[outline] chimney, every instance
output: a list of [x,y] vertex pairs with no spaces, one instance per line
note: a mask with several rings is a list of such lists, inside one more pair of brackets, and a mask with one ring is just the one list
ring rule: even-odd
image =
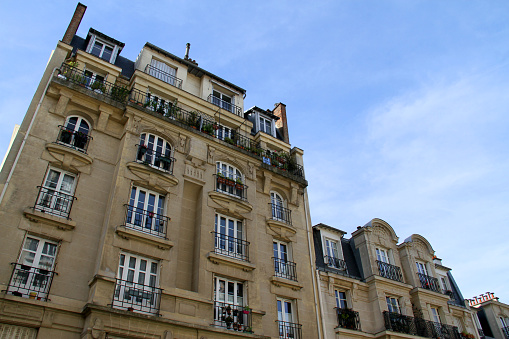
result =
[[285,143],[290,143],[289,141],[289,137],[287,121],[286,110],[286,105],[282,103],[278,103],[274,105],[276,106],[272,112],[274,115],[279,117],[280,119],[276,121],[276,127],[279,129],[283,136],[283,141],[287,142]]
[[71,43],[72,39],[76,33],[83,17],[87,7],[84,5],[80,3],[78,3],[73,16],[65,33],[62,39],[62,42],[69,44]]
[[184,59],[186,60],[189,59],[190,43],[187,43],[186,46],[186,50]]

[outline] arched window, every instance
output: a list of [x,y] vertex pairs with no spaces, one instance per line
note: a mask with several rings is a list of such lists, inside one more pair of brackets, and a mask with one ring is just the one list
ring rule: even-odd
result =
[[222,192],[227,193],[233,195],[242,199],[246,198],[245,192],[244,177],[240,170],[233,166],[229,164],[220,161],[216,163],[216,190]]
[[91,138],[89,135],[90,131],[90,125],[84,118],[75,116],[68,117],[64,126],[59,126],[61,127],[58,139],[58,142],[83,152],[86,152],[89,142]]
[[172,174],[174,159],[172,156],[172,152],[171,145],[167,141],[160,137],[149,133],[141,133],[140,142],[138,146],[137,161],[145,164],[165,172]]
[[290,210],[286,208],[286,203],[282,196],[281,195],[277,193],[272,191],[270,194],[271,198],[271,202],[272,218],[275,220],[281,221],[286,223],[291,224],[291,214]]

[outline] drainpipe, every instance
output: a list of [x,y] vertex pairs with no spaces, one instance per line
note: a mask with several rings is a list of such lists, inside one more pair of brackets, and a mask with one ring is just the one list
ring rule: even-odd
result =
[[51,81],[57,68],[56,66],[52,72],[50,76],[46,85],[45,89],[41,95],[41,97],[25,134],[23,140],[15,159],[3,188],[2,192],[0,196],[0,205],[2,201],[13,174],[14,170],[21,155],[23,149],[25,145],[34,122],[40,108],[43,100],[49,87]]

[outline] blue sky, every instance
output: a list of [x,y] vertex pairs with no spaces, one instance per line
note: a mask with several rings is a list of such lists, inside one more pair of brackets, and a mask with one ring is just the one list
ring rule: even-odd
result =
[[[277,101],[287,104],[291,144],[305,150],[305,165],[313,224],[324,223],[351,232],[375,217],[383,219],[393,226],[401,241],[415,232],[427,238],[445,265],[452,268],[456,280],[466,299],[490,290],[509,304],[509,230],[509,176],[508,143],[509,117],[509,2],[503,1],[288,1],[199,1],[121,2],[84,0],[88,8],[78,32],[84,38],[90,26],[127,44],[121,55],[133,60],[147,41],[183,58],[186,42],[192,43],[190,55],[203,68],[246,89],[245,107],[272,108]],[[5,153],[14,125],[22,120],[52,50],[63,35],[77,3],[69,1],[2,1],[1,5],[0,42],[0,157]]]

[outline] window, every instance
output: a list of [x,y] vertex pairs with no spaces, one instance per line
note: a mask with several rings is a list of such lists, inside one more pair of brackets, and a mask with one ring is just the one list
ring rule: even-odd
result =
[[96,91],[101,94],[105,92],[106,89],[104,84],[105,78],[105,76],[97,74],[94,72],[90,70],[85,70],[84,73],[84,82],[86,86],[91,88],[91,89]]
[[376,248],[376,250],[377,260],[384,263],[389,263],[389,257],[386,249]]
[[325,260],[328,266],[335,268],[340,268],[338,263],[339,259],[338,246],[337,241],[332,240],[327,238],[325,238],[325,243],[326,255]]
[[[171,100],[163,98],[160,96],[156,94],[151,93],[147,93],[145,102],[144,107],[161,114],[166,116],[170,116],[170,113],[173,104]],[[172,114],[171,118],[175,119],[175,118]]]
[[221,254],[237,258],[243,260],[248,260],[247,243],[243,239],[243,225],[242,221],[226,216],[219,214],[215,214],[215,252]]
[[391,297],[387,296],[386,299],[388,310],[388,311],[392,313],[396,313],[401,314],[401,310],[399,304],[398,299],[394,297]]
[[230,112],[233,112],[234,98],[233,96],[229,96],[219,91],[214,89],[212,93],[212,103],[217,106],[218,106]]
[[216,137],[221,140],[225,140],[227,138],[231,139],[233,141],[235,133],[231,128],[226,127],[222,125],[218,125],[218,127],[215,133],[216,133]]
[[346,292],[335,290],[336,306],[338,308],[345,309],[349,307],[347,305]]
[[152,134],[142,133],[140,139],[137,156],[137,161],[165,172],[172,174],[174,158],[171,155],[171,145],[167,141],[160,137]]
[[17,296],[28,297],[33,299],[46,300],[54,273],[53,271],[57,252],[58,244],[55,242],[33,236],[26,236],[18,261],[15,265],[15,267],[8,289],[10,293]]
[[424,275],[428,275],[427,272],[425,264],[420,262],[416,262],[417,272]]
[[60,133],[58,138],[58,142],[83,152],[87,150],[90,137],[89,136],[90,129],[90,125],[84,118],[76,116],[71,116],[67,118],[65,125],[61,128]]
[[293,300],[278,297],[277,300],[278,324],[279,324],[279,338],[288,339],[286,338],[301,339],[300,325],[296,323],[296,315],[294,311],[294,305]]
[[230,328],[241,331],[244,326],[248,326],[248,314],[243,313],[245,300],[244,299],[244,284],[241,282],[220,277],[214,277],[214,316],[215,324],[219,326]]
[[167,218],[164,213],[165,207],[165,196],[148,190],[146,189],[133,186],[131,192],[129,203],[127,207],[126,226],[140,231],[163,237],[167,236],[166,235]]
[[446,293],[451,290],[448,285],[447,280],[444,276],[439,276],[440,283],[442,288],[443,292]]
[[148,68],[148,74],[169,84],[176,87],[176,69],[172,67],[161,61],[155,60],[157,59],[152,59],[149,67]]
[[273,136],[272,125],[272,120],[261,116],[259,118],[259,130],[263,132],[272,136]]
[[158,312],[160,297],[160,289],[157,287],[159,283],[159,265],[158,261],[137,255],[121,252],[116,282],[113,306],[139,312],[153,314]]
[[437,308],[431,307],[432,321],[434,321],[436,323],[441,323],[439,312]]
[[270,192],[271,199],[272,219],[280,221],[287,222],[289,221],[289,216],[286,208],[285,207],[285,202],[281,195],[275,192]]
[[288,244],[284,242],[278,240],[274,240],[273,243],[274,267],[276,276],[292,280],[297,280],[296,274],[295,263],[291,261],[291,255]]
[[97,41],[97,37],[90,51],[91,54],[96,56],[106,61],[110,62],[113,52],[114,48],[102,42]]
[[226,163],[220,162],[216,163],[217,176],[216,189],[221,192],[229,194],[240,198],[245,200],[245,192],[244,179],[242,173],[236,168]]
[[76,178],[74,174],[58,169],[53,168],[49,168],[46,176],[43,182],[43,186],[40,189],[39,195],[36,202],[35,209],[47,213],[68,218],[73,201],[75,199],[73,195],[75,187]]

